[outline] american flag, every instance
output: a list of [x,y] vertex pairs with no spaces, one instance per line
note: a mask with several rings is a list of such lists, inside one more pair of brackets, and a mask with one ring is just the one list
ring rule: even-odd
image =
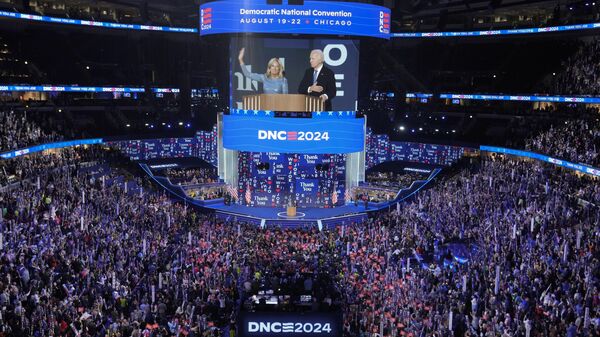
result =
[[332,204],[335,205],[338,201],[338,193],[337,189],[334,189],[331,199],[332,200]]
[[236,188],[230,184],[228,184],[227,187],[227,192],[231,195],[233,199],[237,200],[238,198],[238,193],[237,188]]
[[250,204],[251,200],[251,194],[250,187],[250,183],[248,182],[247,184],[245,196],[246,202],[248,204]]
[[350,202],[350,201],[352,197],[352,193],[351,188],[346,188],[345,191],[345,202]]

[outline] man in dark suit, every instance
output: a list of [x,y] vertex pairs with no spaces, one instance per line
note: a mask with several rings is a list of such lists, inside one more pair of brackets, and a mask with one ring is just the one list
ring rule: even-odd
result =
[[322,51],[318,49],[316,49],[310,52],[310,62],[311,68],[307,69],[299,86],[298,91],[301,94],[306,94],[312,96],[319,97],[324,103],[324,107],[325,111],[332,111],[332,106],[331,102],[333,98],[335,98],[337,89],[336,89],[334,72],[330,69],[324,66],[324,55]]

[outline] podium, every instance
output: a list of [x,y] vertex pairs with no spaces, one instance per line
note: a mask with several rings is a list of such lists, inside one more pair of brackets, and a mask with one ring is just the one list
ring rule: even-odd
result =
[[301,94],[260,94],[258,95],[249,95],[243,97],[243,109],[248,110],[263,110],[285,112],[318,112],[323,111],[324,103],[317,97],[309,96]]
[[297,210],[296,206],[288,205],[286,209],[286,215],[289,217],[296,217],[297,215]]

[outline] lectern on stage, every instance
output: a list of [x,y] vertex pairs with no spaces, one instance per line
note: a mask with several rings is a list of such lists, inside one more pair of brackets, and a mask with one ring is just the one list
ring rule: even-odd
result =
[[263,110],[283,112],[318,112],[323,111],[324,103],[317,97],[309,96],[301,94],[260,94],[258,95],[249,95],[243,97],[243,109],[248,110]]

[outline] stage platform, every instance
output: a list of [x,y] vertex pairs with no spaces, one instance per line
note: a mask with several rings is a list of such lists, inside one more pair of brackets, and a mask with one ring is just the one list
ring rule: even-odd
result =
[[293,219],[284,218],[278,215],[285,212],[285,208],[259,207],[251,207],[240,205],[232,205],[217,204],[213,205],[205,205],[204,207],[215,211],[216,215],[221,219],[243,221],[264,226],[276,226],[287,227],[312,226],[331,227],[337,225],[364,221],[367,217],[367,212],[379,210],[377,207],[370,207],[367,209],[362,205],[354,206],[353,204],[331,208],[298,208],[298,214],[304,215]]
[[368,219],[369,213],[395,208],[396,204],[409,199],[428,184],[441,172],[441,168],[435,168],[425,180],[416,180],[408,187],[399,191],[396,197],[388,202],[368,203],[368,209],[362,201],[356,205],[350,204],[333,208],[298,208],[297,210],[302,216],[290,219],[285,217],[286,210],[282,207],[258,207],[235,204],[225,205],[223,198],[208,200],[200,200],[189,197],[181,186],[172,185],[167,178],[153,174],[150,164],[163,166],[177,164],[177,167],[186,167],[177,158],[167,160],[160,160],[155,163],[139,162],[140,166],[149,176],[153,180],[162,187],[174,197],[201,210],[214,212],[218,218],[228,221],[237,221],[249,223],[264,227],[271,226],[278,226],[284,228],[292,228],[312,226],[323,228],[362,222]]

